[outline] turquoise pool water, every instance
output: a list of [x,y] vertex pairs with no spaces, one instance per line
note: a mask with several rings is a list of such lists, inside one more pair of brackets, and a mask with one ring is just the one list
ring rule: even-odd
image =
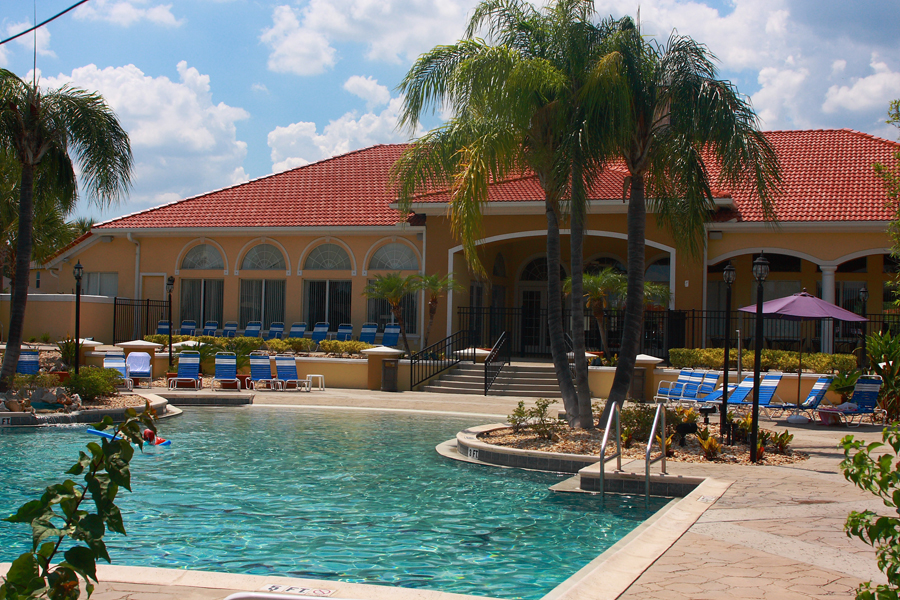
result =
[[[161,435],[174,440],[171,449],[154,448],[132,460],[133,494],[123,491],[118,495],[128,536],[108,535],[107,542],[114,564],[177,568],[324,579],[430,589],[507,598],[540,598],[665,504],[659,498],[646,510],[643,498],[609,496],[603,505],[597,497],[547,491],[561,476],[459,463],[439,456],[433,447],[473,423],[473,419],[380,412],[247,407],[186,409],[182,416],[161,422]],[[23,502],[36,498],[46,485],[59,481],[89,438],[82,427],[50,427],[30,430],[0,429],[1,480],[0,514],[12,514]],[[31,547],[29,527],[0,522],[0,561],[9,561]]]

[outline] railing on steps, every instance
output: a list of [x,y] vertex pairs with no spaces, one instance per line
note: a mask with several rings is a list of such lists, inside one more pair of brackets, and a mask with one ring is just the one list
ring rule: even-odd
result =
[[[645,501],[649,503],[650,489],[650,467],[653,462],[661,461],[661,473],[666,475],[666,415],[665,404],[658,402],[647,446],[645,460]],[[651,453],[656,434],[658,422],[660,425],[660,456],[651,460]]]
[[619,403],[614,403],[609,415],[603,437],[600,450],[600,478],[599,485],[601,498],[605,492],[605,463],[607,459],[606,454],[606,449],[612,427],[613,418],[615,418],[616,453],[611,458],[617,458],[617,472],[622,470],[621,425],[620,408]]
[[484,395],[488,395],[490,389],[496,379],[505,365],[511,361],[510,346],[507,342],[507,332],[503,331],[497,341],[492,348],[484,363]]
[[469,343],[473,336],[469,330],[460,330],[443,339],[412,355],[410,359],[410,389],[432,378],[442,372],[455,366],[463,360],[471,360],[474,364],[476,361],[475,348]]

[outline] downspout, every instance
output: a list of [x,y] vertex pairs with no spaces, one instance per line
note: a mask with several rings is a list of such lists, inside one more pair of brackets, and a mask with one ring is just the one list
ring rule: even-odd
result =
[[135,299],[140,299],[142,290],[141,289],[140,266],[141,247],[140,242],[132,237],[132,232],[128,231],[125,237],[136,246],[135,259],[135,271],[134,294]]

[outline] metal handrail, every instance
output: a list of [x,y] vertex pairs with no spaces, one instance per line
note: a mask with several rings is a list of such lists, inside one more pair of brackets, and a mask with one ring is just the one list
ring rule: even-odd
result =
[[[649,500],[650,490],[650,467],[653,462],[661,461],[661,473],[666,475],[666,438],[665,405],[662,403],[658,403],[647,445],[645,460],[645,498]],[[661,423],[660,450],[660,456],[651,460],[651,453],[657,427],[657,423]]]
[[616,443],[617,451],[611,458],[617,458],[617,463],[616,472],[622,471],[621,422],[619,403],[614,403],[607,421],[601,445],[600,452],[601,459],[600,464],[600,492],[601,498],[605,493],[605,463],[607,459],[606,454],[606,449],[612,424],[612,420],[615,415],[616,422]]
[[506,356],[500,357],[500,351],[506,346],[507,338],[507,334],[504,330],[492,348],[484,363],[484,395],[488,395],[490,389],[496,379],[499,375],[502,369],[509,361],[509,353],[507,352]]
[[464,359],[468,360],[465,351],[471,349],[472,353],[471,361],[475,363],[475,353],[474,348],[470,348],[471,331],[461,330],[441,340],[414,354],[410,358],[410,389],[415,389],[415,386],[456,365]]

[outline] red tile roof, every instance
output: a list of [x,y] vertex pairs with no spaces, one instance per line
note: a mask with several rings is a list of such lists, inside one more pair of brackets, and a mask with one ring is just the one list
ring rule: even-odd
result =
[[[133,228],[388,226],[399,222],[400,214],[389,206],[396,196],[388,188],[388,174],[392,165],[407,145],[378,145],[238,185],[126,216],[98,225],[96,229]],[[785,183],[783,196],[776,202],[775,210],[780,221],[888,221],[893,214],[885,208],[886,194],[872,167],[874,162],[891,163],[899,144],[847,129],[835,130],[776,131],[765,133],[780,158]],[[534,175],[524,175],[492,185],[489,199],[493,202],[541,201],[544,195]],[[735,211],[720,211],[715,220],[762,221],[762,212],[757,202],[743,190],[716,189],[715,197],[732,197]],[[589,193],[596,199],[620,200],[626,172],[617,164],[605,170]],[[420,196],[419,202],[445,203],[449,197],[445,191]]]
[[396,224],[401,220],[400,213],[388,206],[395,196],[388,188],[388,177],[391,166],[399,157],[406,145],[378,145],[241,184],[122,217],[97,225],[96,229],[257,227],[388,226]]

